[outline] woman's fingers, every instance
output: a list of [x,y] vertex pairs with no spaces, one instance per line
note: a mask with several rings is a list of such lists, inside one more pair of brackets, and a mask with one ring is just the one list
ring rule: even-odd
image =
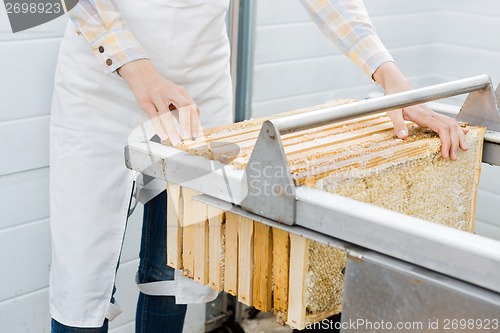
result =
[[458,151],[460,147],[460,142],[459,131],[462,135],[463,134],[462,130],[458,131],[458,126],[449,125],[450,131],[451,146],[450,151],[450,156],[452,160],[456,160],[457,158]]
[[172,114],[170,113],[172,112],[167,112],[160,115],[161,121],[161,122],[167,133],[170,139],[173,146],[177,146],[181,141],[181,139],[177,130],[174,123],[174,119]]
[[451,158],[455,161],[459,149],[466,150],[468,149],[466,141],[466,135],[470,129],[466,127],[461,127],[455,119],[436,113],[436,117],[440,118],[444,122],[446,122],[450,126],[452,135],[456,140],[452,144]]
[[430,129],[439,134],[441,142],[441,154],[443,158],[449,158],[451,145],[450,128],[446,123],[442,122],[439,118],[435,116],[433,111],[422,105],[410,107],[404,109],[405,115],[407,119],[413,121],[418,125],[422,127],[426,127]]
[[181,124],[180,114],[183,113],[183,122],[185,121],[184,118],[189,113],[190,121],[190,131],[191,135],[188,139],[194,139],[202,135],[203,135],[201,127],[200,114],[199,108],[196,104],[190,105],[188,109],[188,107],[181,108],[179,111],[173,104],[170,104],[170,109],[171,113],[178,123]]
[[408,107],[403,110],[405,119],[410,120],[422,127],[426,127],[438,133],[441,141],[441,154],[443,158],[450,158],[453,160],[457,160],[458,149],[466,150],[467,147],[465,135],[468,130],[464,131],[454,119],[438,114],[425,105],[419,105],[417,106]]
[[184,88],[180,87],[175,96],[169,100],[170,109],[171,113],[175,113],[179,123],[180,133],[180,137],[184,140],[188,140],[193,138],[197,136],[198,129],[199,117],[193,117],[192,115],[197,112],[198,108],[195,102],[191,99],[187,93]]
[[130,87],[138,103],[152,121],[155,130],[162,140],[169,138],[175,147],[181,140],[181,136],[184,140],[190,139],[199,132],[199,116],[196,104],[190,96],[186,89],[166,79],[157,71],[149,60],[145,59],[141,59],[124,65],[119,69],[120,73]]
[[152,103],[144,103],[140,106],[142,107],[144,111],[151,120],[154,129],[157,134],[162,140],[166,140],[169,137],[161,122],[160,118],[158,116],[157,110],[154,104]]
[[466,139],[466,135],[469,131],[469,127],[461,127],[462,132],[463,134],[460,139],[460,148],[465,151],[468,150],[467,140]]
[[[179,121],[180,133],[182,140],[192,140],[196,139],[199,135],[200,127],[200,112],[197,105],[193,101],[193,103],[183,106],[177,109],[172,110],[171,107],[171,112],[174,116]],[[178,105],[184,105],[178,102],[177,101]],[[175,101],[170,105],[174,105]]]
[[[194,139],[199,136],[200,128],[200,120],[199,113],[200,115],[199,109],[195,102],[191,98],[187,90],[183,87],[179,88],[179,93],[185,98],[186,102],[184,105],[186,107],[187,113],[189,117],[189,132],[190,134],[189,139]],[[188,130],[187,125],[188,121],[186,118],[185,122],[186,126],[186,131]]]
[[189,106],[181,107],[179,109],[179,121],[181,137],[183,140],[187,140],[192,138],[191,127],[191,115],[190,117],[191,110],[191,106],[187,105]]
[[432,124],[435,124],[434,129],[432,129],[438,133],[441,140],[442,147],[441,148],[441,153],[443,158],[449,158],[451,154],[450,153],[450,149],[451,149],[453,145],[452,144],[453,139],[450,132],[450,126],[443,122],[437,121],[436,121]]
[[[179,89],[174,92],[170,91],[170,94],[154,94],[151,98],[153,103],[161,117],[161,124],[171,140],[174,146],[183,140],[188,140],[196,137],[199,130],[199,114],[198,107],[190,97],[186,97],[182,92],[183,87],[179,87]],[[176,119],[178,122],[179,131],[176,126]]]
[[387,114],[391,120],[393,124],[394,128],[394,131],[399,139],[406,139],[408,136],[408,132],[406,124],[404,119],[403,118],[403,114],[401,109],[396,110],[388,111]]
[[192,137],[195,139],[201,135],[202,135],[201,130],[200,112],[199,108],[195,105],[194,109],[191,109],[191,114],[190,112],[191,120],[191,125]]
[[153,124],[158,123],[158,121],[165,132],[166,132],[173,146],[177,146],[181,141],[181,140],[175,126],[174,119],[171,113],[168,105],[166,101],[157,95],[152,96],[153,102],[158,114],[153,120]]

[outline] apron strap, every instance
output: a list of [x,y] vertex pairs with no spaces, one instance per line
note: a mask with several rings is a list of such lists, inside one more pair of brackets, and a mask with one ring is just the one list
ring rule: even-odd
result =
[[138,288],[143,294],[153,296],[175,296],[175,281],[171,280],[172,281],[160,281],[141,284],[137,284]]
[[160,281],[145,283],[139,283],[138,274],[136,272],[136,283],[139,289],[143,294],[153,296],[175,296],[176,304],[201,304],[213,301],[219,293],[208,286],[204,286],[184,276],[180,270],[175,270],[174,280]]
[[138,271],[135,277],[135,281],[139,289],[143,294],[153,296],[175,296],[175,280],[160,281],[145,283],[139,283]]

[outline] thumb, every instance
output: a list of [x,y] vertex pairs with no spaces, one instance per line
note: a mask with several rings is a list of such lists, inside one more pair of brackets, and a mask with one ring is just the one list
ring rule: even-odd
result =
[[397,110],[389,111],[387,113],[393,124],[394,128],[394,131],[399,139],[406,139],[408,136],[408,130],[405,122],[403,118],[402,108]]

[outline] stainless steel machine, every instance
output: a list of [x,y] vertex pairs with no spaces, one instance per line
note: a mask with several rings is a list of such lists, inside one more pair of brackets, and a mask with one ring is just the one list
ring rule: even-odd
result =
[[[151,125],[145,124],[132,133],[125,153],[127,167],[149,176],[185,186],[204,193],[196,199],[250,217],[254,220],[346,250],[348,255],[345,277],[342,332],[370,332],[384,329],[389,332],[405,329],[409,332],[500,332],[500,241],[460,231],[347,198],[306,187],[295,187],[289,175],[279,173],[253,184],[261,187],[263,195],[250,195],[248,181],[258,179],[263,172],[257,168],[247,168],[246,172],[218,162],[208,160],[150,140],[153,135]],[[476,125],[482,125],[488,128],[484,144],[483,162],[500,166],[500,112],[496,103],[500,98],[500,89],[495,93],[488,75],[470,78],[311,112],[267,121],[263,125],[250,160],[256,166],[289,169],[279,135],[354,117],[417,104],[465,93],[470,93],[456,119]]]

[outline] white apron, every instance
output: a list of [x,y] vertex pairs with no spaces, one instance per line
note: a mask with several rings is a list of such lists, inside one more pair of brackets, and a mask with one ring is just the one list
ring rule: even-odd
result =
[[[137,105],[125,81],[115,73],[107,75],[103,73],[83,35],[78,35],[70,22],[61,46],[56,74],[51,121],[51,168],[50,176],[52,248],[53,252],[50,282],[50,308],[52,317],[65,325],[80,327],[99,327],[105,318],[112,319],[117,313],[115,306],[110,304],[116,269],[124,236],[125,227],[134,174],[124,166],[124,149],[129,133],[147,118]],[[130,28],[157,68],[166,78],[185,87],[200,108],[203,127],[207,127],[232,122],[231,87],[229,68],[229,47],[225,25],[225,16],[230,0],[121,0],[115,2]]]

